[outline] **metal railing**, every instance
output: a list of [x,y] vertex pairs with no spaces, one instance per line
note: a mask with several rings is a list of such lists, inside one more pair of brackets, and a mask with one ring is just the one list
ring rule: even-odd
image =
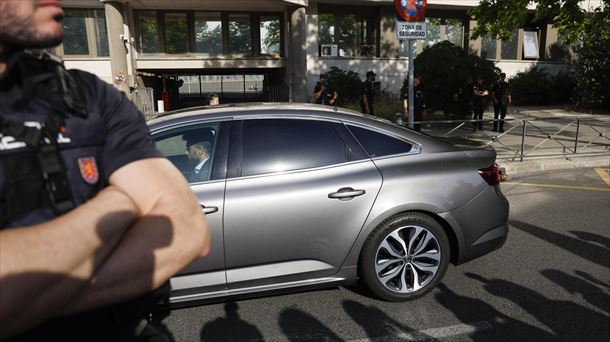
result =
[[[610,117],[598,117],[563,116],[550,118],[504,119],[505,132],[494,132],[490,130],[495,120],[459,120],[425,121],[418,122],[424,127],[424,132],[434,136],[445,137],[457,136],[483,142],[494,147],[497,152],[499,160],[523,161],[528,158],[564,157],[578,155],[610,155]],[[484,130],[475,129],[480,122],[485,126]]]

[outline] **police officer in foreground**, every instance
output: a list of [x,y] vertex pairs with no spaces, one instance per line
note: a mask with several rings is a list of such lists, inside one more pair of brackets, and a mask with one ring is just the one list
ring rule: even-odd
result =
[[338,92],[328,83],[328,74],[321,74],[319,77],[319,81],[314,88],[313,97],[314,103],[319,104],[334,106],[337,104]]
[[474,115],[474,119],[478,121],[475,123],[475,129],[483,130],[483,114],[487,107],[488,103],[487,99],[489,95],[489,92],[484,82],[483,76],[477,76],[477,80],[473,88],[473,92],[474,98],[473,97]]
[[376,115],[374,109],[374,102],[375,92],[374,85],[376,74],[372,71],[368,71],[366,75],[366,79],[362,84],[360,101],[361,111],[362,113],[372,115]]
[[63,35],[61,21],[63,14],[59,1],[39,0],[0,0],[0,323],[0,340],[11,338],[19,340],[131,341],[149,333],[144,321],[127,319],[122,314],[140,311],[128,301],[154,291],[192,260],[208,254],[210,237],[206,220],[197,201],[180,172],[156,150],[141,114],[124,95],[92,75],[81,71],[66,71],[61,64],[47,57],[38,60],[23,52],[23,48],[45,48],[60,44]]

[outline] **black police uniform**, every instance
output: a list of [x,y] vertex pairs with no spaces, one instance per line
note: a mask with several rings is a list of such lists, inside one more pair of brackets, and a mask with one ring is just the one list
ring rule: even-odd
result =
[[507,112],[508,99],[510,95],[510,87],[508,82],[504,81],[497,81],[494,85],[492,89],[494,96],[498,101],[498,103],[494,103],[494,126],[493,131],[498,131],[498,118],[500,115],[500,131],[503,131],[504,122]]
[[[361,90],[360,102],[361,112],[366,114],[375,115],[376,115],[374,109],[374,102],[375,92],[373,82],[372,82],[367,79],[365,82],[364,80]],[[370,111],[371,112],[367,114],[365,104],[362,96],[366,96],[368,103]]]
[[[488,103],[488,95],[478,95],[474,94],[473,104],[474,108],[474,119],[477,120],[483,120],[483,116],[484,112],[487,107]],[[474,86],[473,90],[479,92],[484,92],[488,90],[485,84],[480,84],[477,82]],[[475,127],[481,130],[483,129],[483,123],[480,121],[475,123]]]
[[[319,98],[315,99],[315,103],[317,104],[332,105],[335,103],[331,104],[330,102],[333,98],[335,90],[334,89],[330,84],[327,83],[323,86],[325,86],[325,90],[324,91]],[[322,85],[319,81],[314,88],[314,93],[318,93],[321,89]]]
[[[155,147],[142,115],[125,95],[91,74],[81,71],[66,71],[61,64],[48,58],[38,59],[23,52],[17,52],[8,57],[6,70],[0,77],[0,215],[1,229],[38,224],[48,221],[87,201],[108,184],[109,176],[122,166],[140,159],[163,156]],[[133,328],[123,314],[129,311],[137,311],[132,304],[122,307],[104,308],[85,313],[50,320],[24,334],[14,338],[14,340],[73,340],[89,341],[132,340]]]
[[[413,87],[414,93],[414,121],[422,121],[424,114],[426,110],[426,104],[425,106],[423,91],[421,85]],[[408,86],[402,88],[404,89],[403,96],[403,100],[408,101]],[[414,129],[421,132],[421,124],[417,123],[414,125]]]

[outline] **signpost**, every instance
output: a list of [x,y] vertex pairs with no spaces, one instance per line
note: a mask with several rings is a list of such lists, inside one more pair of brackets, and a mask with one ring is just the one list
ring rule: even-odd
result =
[[394,0],[397,18],[396,25],[397,38],[400,40],[407,40],[409,61],[408,62],[408,108],[409,112],[408,121],[408,126],[414,129],[414,98],[413,77],[414,67],[413,56],[414,52],[412,48],[413,41],[419,39],[426,39],[426,34],[427,30],[425,21],[425,14],[427,7],[427,0]]

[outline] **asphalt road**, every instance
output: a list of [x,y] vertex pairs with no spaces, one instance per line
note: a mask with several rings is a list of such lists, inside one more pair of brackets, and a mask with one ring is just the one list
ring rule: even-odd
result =
[[608,170],[597,172],[593,169],[580,169],[514,179],[500,186],[511,203],[509,239],[502,249],[484,257],[458,267],[450,266],[441,285],[423,298],[405,303],[389,303],[375,299],[361,289],[337,287],[329,289],[199,306],[173,311],[163,322],[177,341],[441,341],[604,341],[610,334],[610,180],[603,181]]

